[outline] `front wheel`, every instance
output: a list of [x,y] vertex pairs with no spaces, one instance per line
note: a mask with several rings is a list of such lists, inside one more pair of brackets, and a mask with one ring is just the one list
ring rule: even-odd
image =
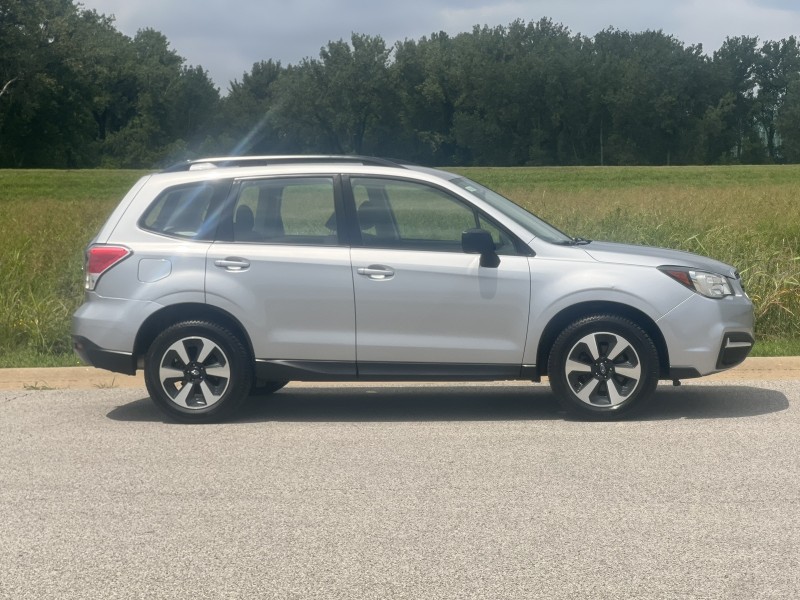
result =
[[247,397],[252,384],[252,366],[249,353],[240,339],[227,329],[211,322],[199,321],[187,321],[171,326],[155,338],[146,355],[144,367],[147,389],[155,404],[170,417],[176,420],[189,423],[215,422],[231,415]]
[[657,386],[659,363],[657,350],[649,335],[633,321],[614,315],[594,315],[573,322],[557,338],[551,350],[548,363],[548,370],[551,388],[565,409],[579,417],[600,420],[610,420],[624,417],[642,406],[653,394]]

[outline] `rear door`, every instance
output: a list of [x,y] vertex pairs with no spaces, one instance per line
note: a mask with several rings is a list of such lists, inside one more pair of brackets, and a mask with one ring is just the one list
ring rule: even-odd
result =
[[249,179],[236,182],[235,201],[229,206],[218,236],[220,240],[212,244],[207,256],[206,271],[206,302],[232,314],[245,326],[251,338],[256,360],[332,361],[350,363],[355,374],[355,324],[353,289],[349,250],[339,234],[337,212],[341,207],[338,176],[281,177]]

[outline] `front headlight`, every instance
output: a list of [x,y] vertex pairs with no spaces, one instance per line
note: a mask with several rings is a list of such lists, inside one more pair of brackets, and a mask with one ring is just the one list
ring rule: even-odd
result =
[[662,272],[671,277],[686,287],[704,296],[711,298],[722,298],[727,296],[734,295],[727,277],[719,274],[693,269],[669,266],[671,267],[658,267]]

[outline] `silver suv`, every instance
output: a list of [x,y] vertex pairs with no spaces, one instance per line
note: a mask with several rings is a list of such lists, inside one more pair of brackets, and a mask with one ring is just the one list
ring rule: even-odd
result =
[[182,422],[208,422],[229,416],[250,396],[274,392],[290,381],[538,380],[545,375],[564,408],[583,417],[606,420],[627,415],[653,394],[659,379],[678,381],[724,370],[742,362],[753,345],[753,309],[735,268],[708,258],[676,251],[572,238],[489,189],[456,174],[378,159],[359,157],[305,156],[301,157],[230,157],[193,161],[140,179],[127,194],[86,250],[86,299],[73,318],[73,346],[83,360],[97,367],[130,375],[143,368],[149,395],[167,415]]

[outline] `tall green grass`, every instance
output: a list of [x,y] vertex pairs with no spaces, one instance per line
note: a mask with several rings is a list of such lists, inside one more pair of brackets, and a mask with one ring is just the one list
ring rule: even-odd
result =
[[[732,264],[740,270],[757,312],[758,353],[800,355],[800,166],[775,167],[691,167],[459,169],[464,174],[495,189],[569,233],[588,238],[661,246],[698,252]],[[82,259],[85,246],[141,172],[131,171],[0,171],[0,367],[78,364],[70,349],[70,316],[82,300]]]
[[71,315],[83,299],[82,274],[83,250],[127,190],[142,173],[127,171],[30,171],[0,170],[0,367],[78,364],[71,350],[70,335]]

